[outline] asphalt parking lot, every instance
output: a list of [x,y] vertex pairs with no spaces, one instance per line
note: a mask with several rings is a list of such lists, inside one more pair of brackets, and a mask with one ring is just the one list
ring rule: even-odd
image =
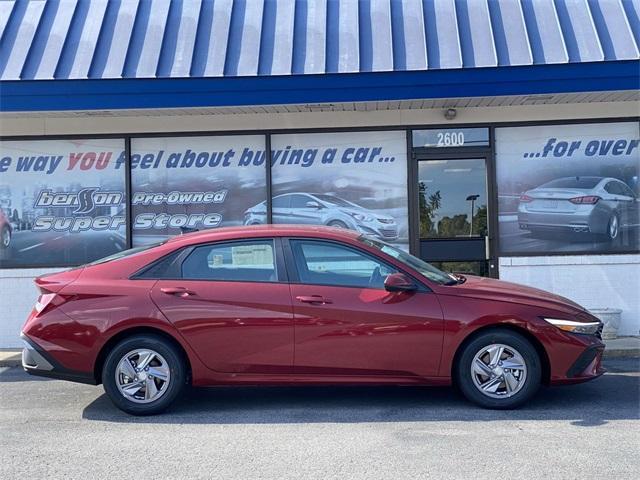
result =
[[637,478],[640,462],[640,359],[612,359],[605,361],[610,373],[592,382],[572,387],[544,388],[531,404],[517,411],[491,411],[475,408],[449,388],[322,388],[217,388],[189,391],[170,412],[154,417],[134,418],[114,409],[101,388],[29,377],[18,368],[0,368],[0,478],[8,480],[25,478],[70,479],[211,478],[247,479],[258,478],[299,479],[548,478]]

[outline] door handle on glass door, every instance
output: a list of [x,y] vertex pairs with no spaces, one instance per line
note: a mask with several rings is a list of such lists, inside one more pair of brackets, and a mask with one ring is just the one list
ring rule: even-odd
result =
[[331,304],[332,302],[331,300],[323,297],[319,295],[311,295],[309,296],[297,296],[296,299],[301,302],[303,303],[318,304]]
[[190,296],[195,295],[195,292],[189,290],[183,287],[163,287],[162,286],[161,291],[166,294],[171,295],[182,297],[186,297]]

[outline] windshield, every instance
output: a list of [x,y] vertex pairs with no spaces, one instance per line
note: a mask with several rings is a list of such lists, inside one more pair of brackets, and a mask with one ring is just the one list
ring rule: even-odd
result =
[[121,251],[116,253],[99,259],[89,263],[83,266],[92,266],[120,259],[128,256],[133,255],[164,244],[168,240],[163,240],[165,241],[158,242]]
[[352,208],[356,207],[357,209],[361,207],[341,198],[332,195],[322,194],[314,194],[314,196],[323,201],[337,206]]
[[384,242],[363,236],[359,238],[361,242],[369,246],[377,249],[401,262],[411,268],[419,272],[425,277],[432,281],[442,285],[451,285],[460,283],[456,277],[441,271],[428,263],[406,252]]

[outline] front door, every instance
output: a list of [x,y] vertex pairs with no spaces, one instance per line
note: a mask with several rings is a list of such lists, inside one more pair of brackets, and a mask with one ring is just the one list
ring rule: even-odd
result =
[[427,291],[392,293],[386,291],[383,284],[386,276],[398,270],[358,249],[327,241],[291,239],[287,251],[294,275],[291,288],[295,317],[295,371],[300,374],[347,375],[436,376],[438,371],[443,333],[442,312],[435,294]]
[[159,280],[153,288],[151,294],[156,305],[177,328],[207,367],[219,372],[274,374],[291,374],[293,366],[293,314],[289,289],[282,267],[278,267],[273,240],[258,239],[196,246],[181,265],[180,279]]
[[420,239],[419,256],[443,270],[451,272],[466,273],[486,276],[490,275],[489,266],[490,255],[488,230],[487,171],[485,158],[458,158],[449,156],[444,158],[431,158],[418,161],[418,185],[419,233]]

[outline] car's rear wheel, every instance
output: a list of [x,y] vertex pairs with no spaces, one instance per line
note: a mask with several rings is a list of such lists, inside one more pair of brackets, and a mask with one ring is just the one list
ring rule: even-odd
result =
[[610,242],[614,242],[618,238],[620,225],[619,224],[619,218],[617,214],[612,214],[607,225],[607,230],[606,234],[607,238]]
[[455,368],[455,379],[462,393],[471,401],[485,408],[502,409],[514,408],[528,401],[540,387],[542,370],[539,356],[535,348],[526,338],[512,331],[496,329],[480,334],[464,346]]
[[150,415],[162,412],[179,396],[185,384],[186,374],[185,364],[181,354],[173,344],[160,336],[152,335],[136,335],[119,342],[107,356],[102,373],[102,381],[106,393],[118,408],[133,415]]

